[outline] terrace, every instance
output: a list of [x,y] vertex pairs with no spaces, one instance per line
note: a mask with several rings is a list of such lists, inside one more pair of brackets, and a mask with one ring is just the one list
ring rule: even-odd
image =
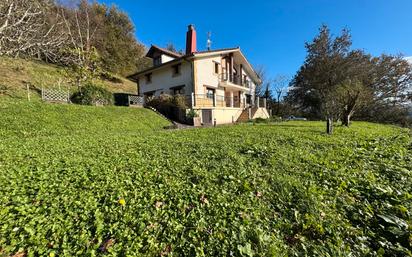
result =
[[245,96],[243,98],[231,94],[230,96],[225,96],[213,94],[196,94],[192,93],[191,97],[187,97],[187,102],[188,106],[203,108],[208,107],[216,107],[237,108],[256,107],[265,108],[267,107],[266,103],[266,99],[264,98],[257,97],[248,101]]

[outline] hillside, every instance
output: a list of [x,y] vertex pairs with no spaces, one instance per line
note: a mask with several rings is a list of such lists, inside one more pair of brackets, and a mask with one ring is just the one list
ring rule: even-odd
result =
[[[61,88],[68,88],[62,72],[63,68],[55,65],[42,62],[22,59],[16,59],[5,57],[0,57],[0,95],[8,95],[14,97],[26,97],[26,85],[29,84],[33,95],[38,97],[40,88],[59,88],[59,83]],[[121,92],[136,93],[136,84],[129,80],[122,78],[117,78],[120,80],[115,82],[107,80],[99,79],[93,82],[113,92]],[[72,91],[77,89],[73,87],[68,87]]]
[[408,130],[392,126],[355,122],[351,128],[337,127],[333,136],[324,135],[324,122],[288,122],[268,124],[248,124],[210,128],[172,131],[161,129],[168,123],[149,110],[118,107],[100,107],[46,104],[0,98],[0,241],[0,257],[18,253],[33,256],[343,256],[411,256],[412,164],[411,137]]

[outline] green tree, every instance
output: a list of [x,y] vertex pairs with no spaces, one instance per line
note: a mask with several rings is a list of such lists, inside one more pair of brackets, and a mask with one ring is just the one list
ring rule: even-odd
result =
[[291,89],[288,95],[288,100],[304,109],[309,108],[317,114],[326,118],[327,124],[327,133],[332,135],[333,129],[333,122],[339,112],[336,91],[338,86],[344,83],[346,78],[345,74],[341,68],[345,63],[345,58],[348,54],[351,43],[350,33],[346,29],[337,37],[332,36],[328,27],[324,25],[320,28],[319,33],[312,42],[306,44],[307,54],[305,62],[291,83]]
[[71,49],[71,55],[78,56],[77,61],[73,61],[68,67],[65,71],[65,75],[68,79],[71,84],[76,85],[80,94],[82,91],[82,87],[87,84],[92,84],[94,79],[100,76],[101,72],[101,59],[97,51],[94,47],[89,48],[91,49],[87,50],[81,48]]
[[[145,52],[145,48],[142,44],[138,43],[134,35],[135,33],[135,29],[133,24],[127,14],[118,9],[116,6],[112,6],[107,10],[106,10],[102,19],[103,21],[101,25],[99,37],[96,40],[96,48],[101,53],[103,66],[105,70],[125,76],[129,75],[137,70],[145,68],[146,63],[141,61]],[[93,8],[97,10],[106,8],[105,6],[94,3]]]

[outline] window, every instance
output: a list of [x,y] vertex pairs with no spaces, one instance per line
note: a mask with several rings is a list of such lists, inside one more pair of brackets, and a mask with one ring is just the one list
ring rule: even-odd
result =
[[154,67],[155,66],[157,66],[161,64],[162,63],[161,58],[161,56],[157,56],[159,57],[155,57],[153,60]]
[[147,74],[145,75],[146,79],[146,84],[148,84],[152,82],[152,73]]
[[215,74],[219,74],[219,63],[215,62],[214,63],[214,72]]
[[172,88],[172,91],[173,95],[183,95],[184,93],[184,86],[182,86],[178,87]]
[[206,91],[206,97],[209,99],[214,99],[214,94],[215,90],[213,89],[207,88]]
[[180,70],[181,64],[175,64],[177,65],[173,65],[172,68],[173,72],[173,76],[181,75],[180,74]]

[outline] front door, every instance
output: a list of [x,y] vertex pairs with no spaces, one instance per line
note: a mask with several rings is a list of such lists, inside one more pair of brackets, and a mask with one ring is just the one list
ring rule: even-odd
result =
[[212,122],[212,110],[208,109],[204,109],[203,111],[202,109],[202,123],[205,124],[211,124]]

